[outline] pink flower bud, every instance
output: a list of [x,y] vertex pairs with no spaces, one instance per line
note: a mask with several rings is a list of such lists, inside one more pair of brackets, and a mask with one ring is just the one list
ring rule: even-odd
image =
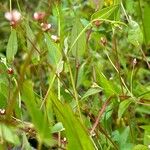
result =
[[11,24],[15,24],[20,21],[21,17],[20,11],[19,13],[17,10],[12,10],[11,12],[7,12],[5,13],[5,17],[7,20],[11,22]]
[[51,29],[52,25],[50,24],[45,23],[41,23],[41,26],[43,31],[47,31]]
[[46,12],[35,12],[33,15],[34,20],[38,21],[43,20],[46,14],[44,13]]

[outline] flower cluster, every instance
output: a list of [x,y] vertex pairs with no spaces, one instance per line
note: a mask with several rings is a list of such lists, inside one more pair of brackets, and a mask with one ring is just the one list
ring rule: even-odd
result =
[[[40,24],[42,31],[47,32],[45,31],[49,31],[52,27],[53,26],[49,23],[46,23],[44,20],[46,16],[46,13],[44,12],[35,12],[33,15],[33,19],[36,21],[40,22]],[[5,17],[9,22],[10,20],[10,25],[14,27],[20,22],[21,18],[22,17],[20,12],[14,9],[15,10],[10,11],[5,13]],[[54,42],[59,42],[59,37],[55,35],[52,35],[51,38]]]
[[16,10],[11,10],[13,11],[7,12],[5,13],[5,17],[9,22],[10,20],[10,25],[15,26],[16,26],[21,19],[21,13]]

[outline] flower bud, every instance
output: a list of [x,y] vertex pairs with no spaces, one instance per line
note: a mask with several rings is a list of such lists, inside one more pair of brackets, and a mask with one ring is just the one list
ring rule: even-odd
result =
[[133,60],[133,65],[135,66],[137,63],[137,61],[135,57]]
[[45,23],[41,23],[41,27],[43,31],[47,31],[51,29],[52,25],[50,24]]
[[17,10],[13,10],[9,12],[7,12],[5,13],[5,17],[9,22],[10,20],[10,24],[13,26],[14,26],[20,21],[21,17],[20,11],[19,13]]
[[55,35],[51,35],[51,39],[55,42],[56,42],[56,43],[60,41],[59,37]]
[[5,115],[6,111],[5,109],[0,109],[0,115]]
[[35,12],[33,15],[34,20],[38,21],[43,20],[46,14],[44,13],[46,12]]
[[99,27],[101,25],[101,21],[99,20],[97,20],[92,23],[97,27]]
[[7,73],[11,75],[14,73],[13,69],[12,68],[8,68]]
[[107,42],[107,39],[105,37],[101,37],[100,41],[101,45],[106,46]]

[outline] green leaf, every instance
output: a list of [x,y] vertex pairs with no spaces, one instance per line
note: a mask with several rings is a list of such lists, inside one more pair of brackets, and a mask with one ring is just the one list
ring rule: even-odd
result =
[[77,82],[77,89],[83,82],[84,81],[85,83],[85,70],[86,62],[84,62],[79,68]]
[[139,144],[135,146],[134,147],[132,150],[148,150],[148,147],[144,145],[140,144]]
[[96,12],[91,16],[91,20],[100,19],[107,19],[111,16],[112,12],[113,14],[114,12],[118,7],[118,5],[114,5],[107,7],[100,10]]
[[104,74],[100,71],[98,70],[100,69],[96,68],[97,78],[97,80],[99,84],[103,89],[105,93],[107,96],[111,96],[115,94],[117,94],[117,93],[114,89],[112,83],[106,78]]
[[[27,44],[27,48],[29,52],[33,47],[34,44],[39,51],[39,48],[40,50],[39,45],[36,41],[35,42],[36,38],[28,22],[25,23],[26,30]],[[33,62],[39,61],[40,59],[39,53],[34,49],[32,59]]]
[[130,129],[128,125],[126,128],[125,126],[125,129],[121,132],[120,137],[120,138],[119,142],[121,147],[124,145],[128,144],[127,143],[130,131]]
[[129,23],[128,36],[128,41],[132,44],[137,47],[143,43],[143,34],[138,23],[132,20],[131,19]]
[[132,102],[132,100],[130,99],[128,99],[123,101],[119,104],[118,117],[121,118],[124,113]]
[[43,113],[42,112],[39,108],[39,107],[36,102],[36,96],[34,95],[33,86],[32,82],[30,81],[25,81],[23,85],[22,98],[22,99],[24,102],[27,108],[27,110],[29,114],[30,115],[34,125],[39,135],[41,141],[47,143],[49,141],[50,141],[51,136],[51,132],[49,127],[49,123],[47,121],[45,114]]
[[6,52],[6,56],[8,61],[10,62],[14,60],[14,56],[16,55],[18,48],[17,37],[16,30],[14,29],[12,29],[8,42]]
[[46,32],[44,35],[46,40],[46,42],[45,40],[48,50],[48,58],[50,62],[53,66],[55,69],[59,63],[61,58],[61,54],[57,45],[57,44],[52,41],[50,37]]
[[[72,48],[72,52],[73,56],[78,58],[81,59],[81,58],[85,53],[86,40],[86,36],[85,32],[83,33],[82,34]],[[80,33],[83,29],[83,27],[79,19],[77,18],[76,17],[71,33],[71,44],[72,46],[74,42]]]
[[82,150],[94,150],[95,148],[91,138],[90,137],[87,132],[87,131],[84,126],[77,117],[76,117],[68,104],[63,104],[55,97],[53,93],[52,92],[50,97],[53,103],[53,107],[56,114],[57,119],[63,123],[63,125],[65,128],[66,137],[68,141],[67,150],[77,150],[75,149]]
[[84,99],[90,96],[98,93],[102,91],[103,90],[99,87],[94,87],[96,88],[91,88],[83,95],[81,99]]
[[7,126],[4,124],[0,124],[0,137],[1,137],[7,141],[15,145],[19,145],[20,144],[19,137],[18,137],[16,133],[15,135],[15,131],[14,128]]
[[52,128],[52,131],[50,132],[55,133],[60,132],[65,130],[65,128],[64,128],[62,123],[60,122],[56,123]]
[[150,125],[142,125],[144,126],[140,126],[140,128],[144,129],[144,144],[146,145],[150,144],[149,142],[150,140]]
[[143,28],[145,29],[143,29],[145,37],[146,44],[150,44],[150,31],[149,22],[150,24],[149,20],[150,8],[150,4],[149,6],[148,4],[144,6],[143,15]]

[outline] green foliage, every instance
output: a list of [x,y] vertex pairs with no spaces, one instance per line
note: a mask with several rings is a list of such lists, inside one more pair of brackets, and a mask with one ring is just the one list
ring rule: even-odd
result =
[[139,25],[138,24],[138,23],[132,20],[130,20],[129,24],[128,37],[128,41],[135,46],[137,46],[137,47],[143,43],[143,34],[141,30]]
[[119,106],[118,114],[118,118],[122,118],[122,116],[126,110],[132,102],[132,100],[131,99],[127,99],[127,100],[122,101]]
[[[127,1],[115,0],[89,0],[85,1],[79,0],[58,0],[54,1],[50,0],[16,1],[9,1],[1,0],[0,5],[0,100],[0,149],[24,149],[28,150],[32,149],[33,143],[28,139],[33,139],[37,141],[35,149],[42,150],[48,149],[89,150],[97,149],[104,150],[126,150],[147,149],[150,143],[150,128],[149,124],[150,120],[150,62],[149,51],[150,37],[149,18],[150,6],[148,0]],[[13,11],[6,13],[9,10],[15,10],[19,12]],[[21,15],[14,16],[19,13]]]
[[118,7],[118,5],[114,5],[101,9],[93,14],[91,18],[91,20],[98,19],[108,19],[111,15]]
[[55,111],[58,118],[64,125],[66,133],[66,137],[68,140],[68,144],[67,149],[70,150],[75,150],[77,147],[80,150],[95,150],[94,145],[84,126],[80,121],[73,113],[73,112],[69,106],[70,105],[64,104],[62,104],[55,96],[51,94],[51,99],[53,102],[54,107],[54,111]]
[[[81,59],[86,52],[85,49],[86,51],[86,36],[84,32],[79,38],[75,44],[74,45],[72,49],[72,53],[74,57],[77,57],[77,59]],[[71,38],[70,36],[71,40],[70,38],[71,45],[73,44],[77,37],[83,29],[83,27],[79,19],[80,18],[76,18],[73,24],[73,27],[71,33]]]
[[12,29],[8,42],[7,46],[6,55],[9,62],[13,61],[14,57],[16,54],[18,49],[17,34],[15,29]]
[[28,81],[24,82],[22,94],[22,98],[27,107],[27,109],[34,125],[39,135],[39,137],[38,137],[41,142],[45,142],[47,145],[50,141],[51,133],[45,114],[46,113],[42,113],[42,112],[39,108],[39,107],[36,103],[36,95],[35,97],[33,89],[32,85],[33,86],[31,81]]

